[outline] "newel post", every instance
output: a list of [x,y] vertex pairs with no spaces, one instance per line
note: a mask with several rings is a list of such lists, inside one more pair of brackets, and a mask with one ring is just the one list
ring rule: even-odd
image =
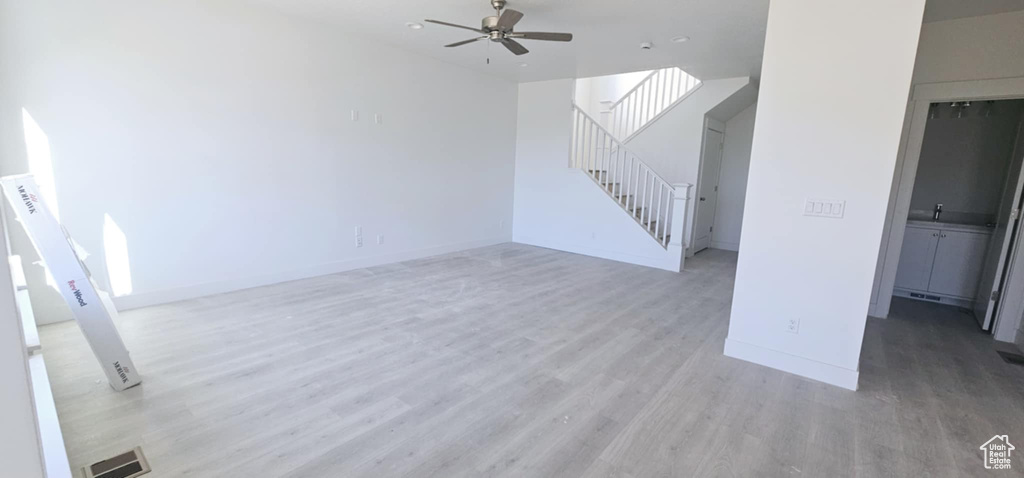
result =
[[673,184],[674,194],[671,223],[670,241],[667,248],[670,256],[671,267],[678,265],[678,271],[682,271],[684,266],[686,243],[685,232],[689,214],[690,192],[693,185],[686,183]]

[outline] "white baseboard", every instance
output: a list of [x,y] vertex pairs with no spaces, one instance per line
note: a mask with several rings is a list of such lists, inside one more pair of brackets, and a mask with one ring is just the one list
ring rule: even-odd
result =
[[357,269],[433,256],[509,242],[508,237],[481,240],[450,244],[422,249],[392,253],[356,259],[326,263],[292,270],[252,277],[245,277],[185,286],[176,288],[141,293],[113,298],[114,302],[118,310],[126,310],[179,301],[250,288],[290,281],[332,274]]
[[739,244],[737,243],[716,241],[712,240],[710,244],[710,248],[739,252]]
[[851,370],[750,344],[727,338],[726,340],[724,354],[731,357],[794,374],[850,390],[857,390],[859,375],[859,371]]
[[888,319],[887,315],[883,315],[881,309],[882,309],[877,302],[870,302],[869,307],[868,316],[872,318],[883,319]]
[[675,258],[675,267],[674,270],[667,250],[664,257],[658,258],[631,254],[618,251],[613,251],[575,244],[571,244],[516,235],[513,238],[513,242],[567,252],[601,258],[621,262],[677,272],[679,268],[679,258]]

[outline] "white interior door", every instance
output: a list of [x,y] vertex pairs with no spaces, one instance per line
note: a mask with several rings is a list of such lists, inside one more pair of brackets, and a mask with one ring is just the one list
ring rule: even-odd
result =
[[1019,207],[1024,186],[1024,175],[1021,174],[1024,163],[1024,121],[1019,125],[1017,140],[1000,203],[995,229],[989,243],[978,291],[974,303],[974,314],[983,330],[989,330],[992,324],[993,313],[1003,282],[1004,272],[1011,243],[1011,233],[1020,215]]
[[712,233],[717,202],[717,193],[724,143],[724,133],[711,129],[706,129],[704,143],[701,172],[697,191],[698,195],[697,212],[694,233],[694,253],[710,247]]

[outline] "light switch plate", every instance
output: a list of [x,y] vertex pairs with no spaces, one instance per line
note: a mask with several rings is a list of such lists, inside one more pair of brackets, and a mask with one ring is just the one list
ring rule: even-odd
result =
[[846,204],[844,200],[838,200],[814,198],[810,198],[805,201],[804,210],[804,215],[807,216],[834,218],[840,219],[844,217],[846,208]]

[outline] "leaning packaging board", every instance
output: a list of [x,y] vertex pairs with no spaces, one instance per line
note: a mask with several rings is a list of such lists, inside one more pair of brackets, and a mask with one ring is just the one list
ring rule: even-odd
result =
[[141,379],[132,363],[127,350],[114,324],[116,310],[105,305],[86,268],[79,258],[64,230],[42,200],[34,177],[30,175],[0,177],[0,181],[5,195],[65,299],[90,346],[99,361],[110,384],[116,390],[121,391],[141,383]]

